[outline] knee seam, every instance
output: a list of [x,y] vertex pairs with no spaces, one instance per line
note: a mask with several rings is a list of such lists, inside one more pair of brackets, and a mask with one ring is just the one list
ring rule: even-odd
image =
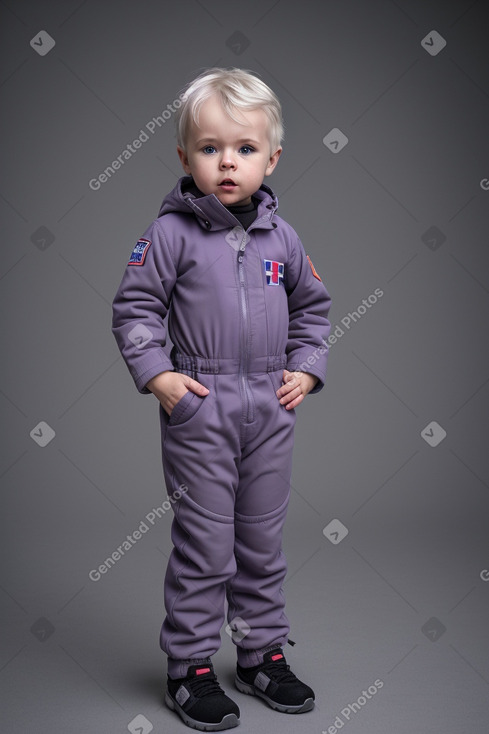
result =
[[244,515],[235,511],[235,520],[245,523],[255,523],[266,522],[266,521],[274,518],[283,513],[287,510],[290,495],[290,491],[282,504],[277,508],[267,513],[259,515],[254,516]]

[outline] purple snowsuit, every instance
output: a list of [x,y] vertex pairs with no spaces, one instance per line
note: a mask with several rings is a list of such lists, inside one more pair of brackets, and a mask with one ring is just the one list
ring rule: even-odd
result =
[[[246,231],[213,193],[199,198],[187,190],[194,180],[185,175],[164,199],[159,214],[135,246],[113,303],[113,333],[139,392],[148,394],[147,381],[164,370],[176,370],[191,376],[211,390],[204,398],[187,390],[169,416],[159,404],[163,466],[167,492],[181,498],[173,504],[172,550],[165,578],[166,617],[162,626],[160,644],[169,657],[169,672],[174,678],[187,674],[184,660],[209,657],[218,650],[227,597],[229,622],[241,666],[260,664],[264,650],[286,643],[289,631],[282,586],[287,568],[282,548],[282,532],[289,499],[295,411],[281,406],[275,392],[281,386],[283,369],[306,371],[320,378],[312,393],[324,387],[330,325],[327,318],[331,300],[293,228],[276,214],[278,200],[265,184],[252,196],[259,200],[256,219]],[[168,332],[174,346],[170,358],[163,348],[168,338],[163,318],[168,314]]]

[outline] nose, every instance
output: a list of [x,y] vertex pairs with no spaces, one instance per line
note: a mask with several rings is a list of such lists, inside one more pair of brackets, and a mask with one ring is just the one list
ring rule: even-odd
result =
[[235,168],[235,161],[234,156],[232,150],[227,149],[223,151],[220,163],[221,171],[229,168]]

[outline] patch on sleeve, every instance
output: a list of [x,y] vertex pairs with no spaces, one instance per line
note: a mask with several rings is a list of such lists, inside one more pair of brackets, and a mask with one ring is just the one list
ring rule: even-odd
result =
[[309,256],[307,254],[306,256],[312,271],[313,276],[317,279],[322,282],[321,278],[315,268]]
[[149,240],[143,238],[139,239],[134,248],[129,260],[128,265],[136,265],[143,266],[147,252],[151,244]]

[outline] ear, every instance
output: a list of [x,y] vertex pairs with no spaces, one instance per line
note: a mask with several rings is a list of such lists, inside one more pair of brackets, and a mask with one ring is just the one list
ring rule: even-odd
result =
[[186,174],[191,174],[191,171],[187,155],[185,151],[179,146],[177,146],[177,152],[181,162],[183,168]]
[[278,162],[280,156],[282,152],[282,148],[280,146],[270,157],[267,167],[265,171],[265,176],[269,176],[275,168]]

